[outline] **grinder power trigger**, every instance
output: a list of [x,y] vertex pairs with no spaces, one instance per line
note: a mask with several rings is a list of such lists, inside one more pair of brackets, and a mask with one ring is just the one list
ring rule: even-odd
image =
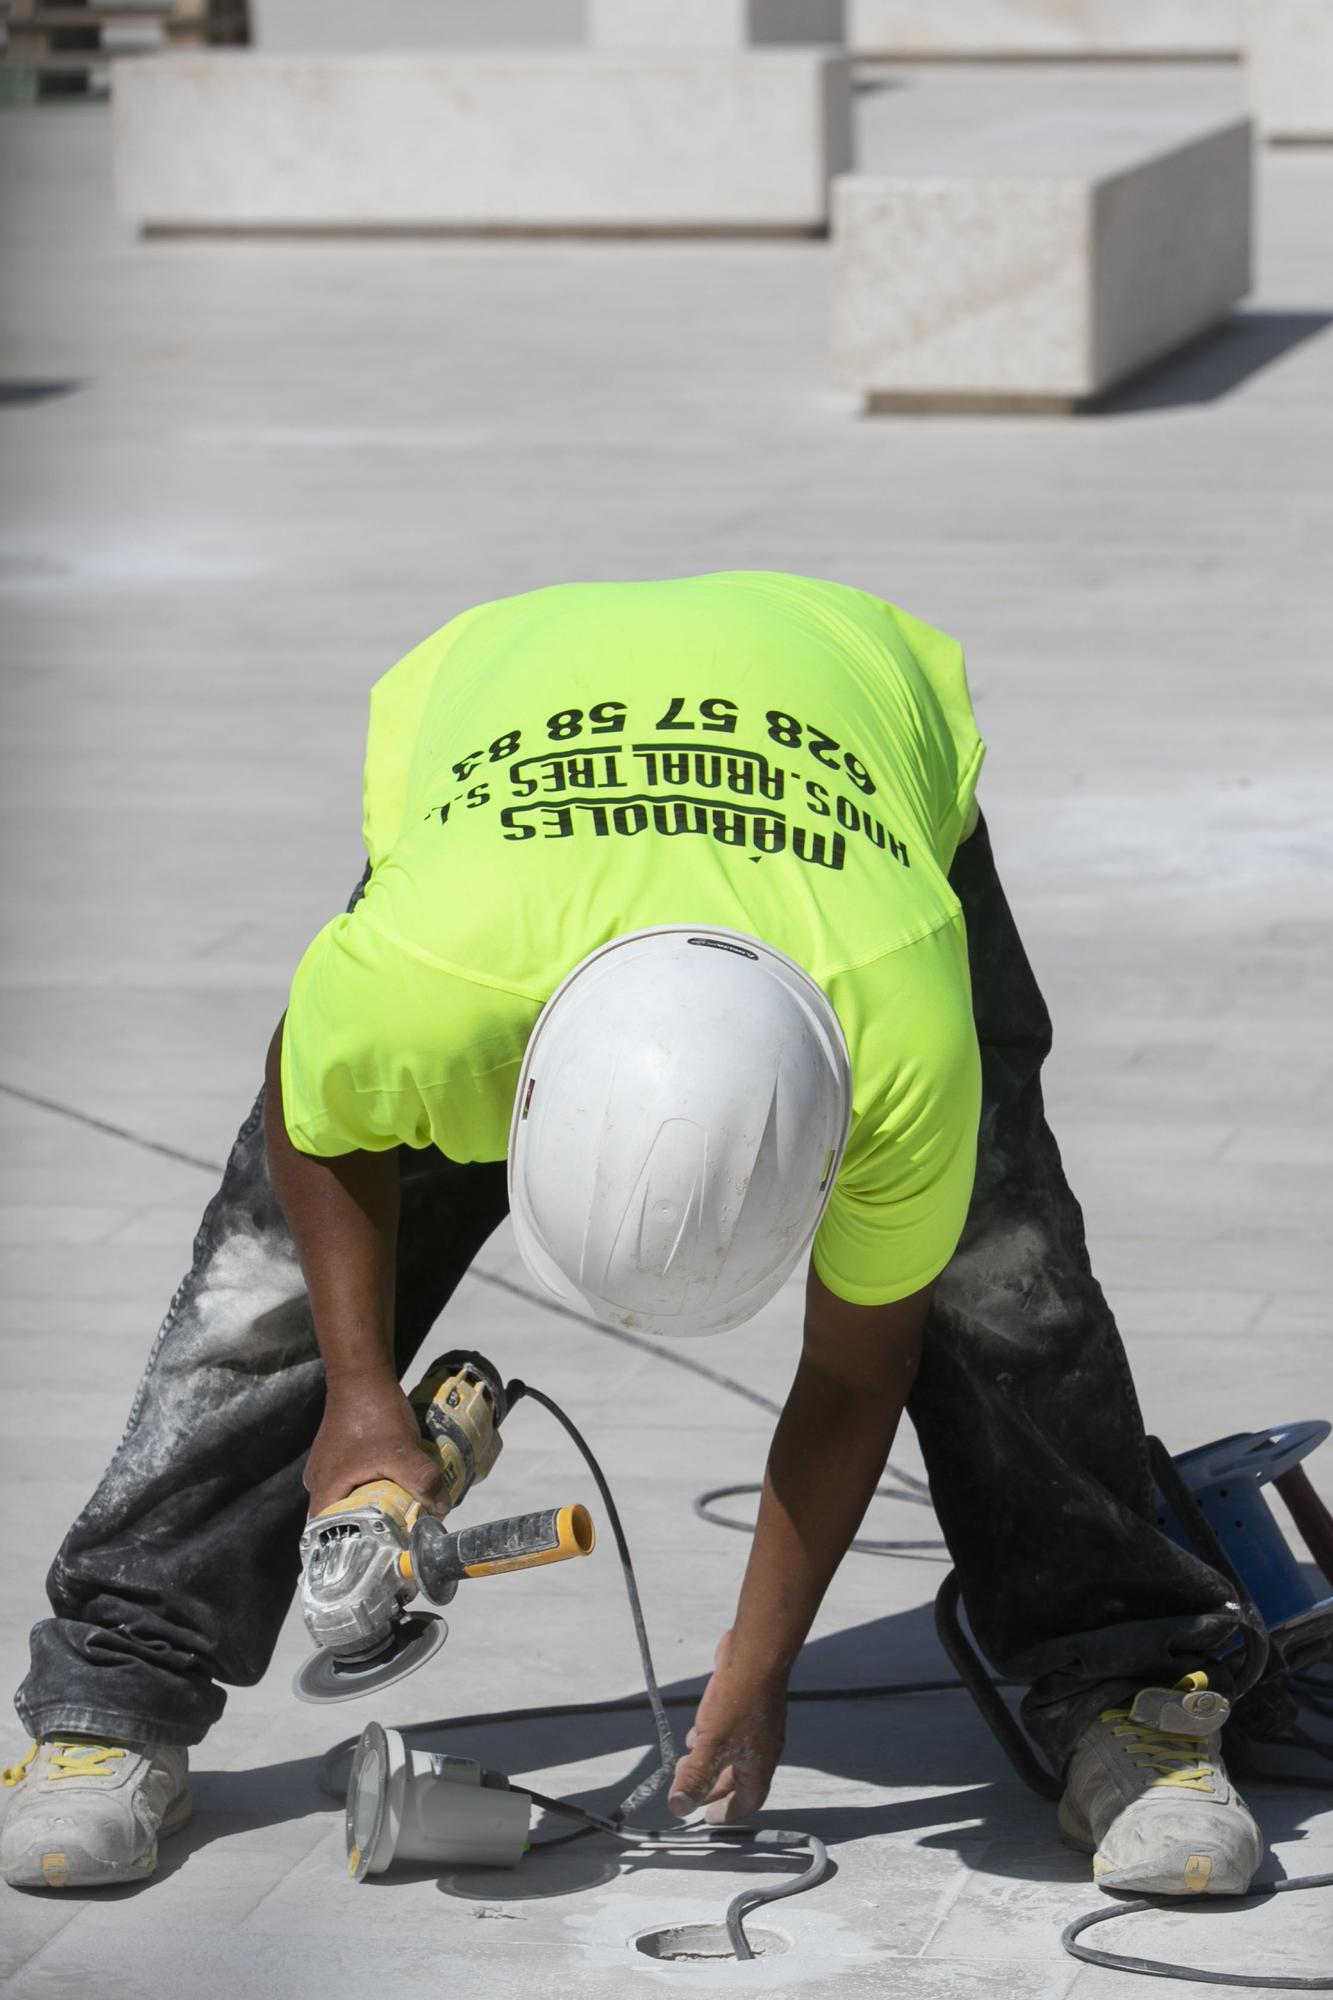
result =
[[[419,1591],[433,1604],[449,1603],[463,1578],[500,1574],[590,1554],[596,1539],[587,1509],[578,1504],[451,1531],[393,1480],[381,1479],[364,1484],[308,1522],[301,1539],[301,1611],[317,1650],[297,1672],[292,1686],[299,1699],[318,1704],[346,1700],[378,1690],[414,1671],[436,1652],[447,1634],[446,1623],[431,1613],[405,1609]],[[422,1448],[438,1462],[446,1484],[441,1513],[451,1511],[492,1468],[502,1447],[499,1431],[509,1405],[495,1369],[478,1354],[453,1351],[436,1362],[409,1396],[422,1433]]]

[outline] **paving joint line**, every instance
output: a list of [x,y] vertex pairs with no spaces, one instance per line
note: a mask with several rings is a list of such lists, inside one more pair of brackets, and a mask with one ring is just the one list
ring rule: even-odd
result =
[[[594,1330],[611,1339],[683,1369],[731,1391],[775,1417],[781,1412],[779,1403],[693,1358],[673,1352],[651,1339],[593,1318],[475,1263],[468,1274],[482,1283],[506,1292],[548,1312]],[[223,1165],[149,1138],[110,1121],[99,1119],[79,1108],[0,1080],[0,1093],[215,1176],[224,1173]]]
[[0,1094],[31,1105],[175,1161],[211,1173],[219,1173],[223,1170],[216,1163],[147,1137],[110,1121],[98,1118],[80,1109],[0,1080]]

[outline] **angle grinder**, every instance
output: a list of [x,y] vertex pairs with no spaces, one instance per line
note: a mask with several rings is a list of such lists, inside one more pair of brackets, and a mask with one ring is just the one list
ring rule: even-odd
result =
[[[323,1705],[369,1694],[412,1673],[434,1655],[447,1635],[447,1624],[433,1613],[405,1609],[419,1591],[436,1606],[450,1603],[462,1579],[500,1574],[589,1554],[596,1536],[586,1507],[567,1506],[450,1531],[396,1482],[381,1478],[361,1486],[308,1522],[301,1539],[301,1612],[316,1650],[295,1675],[292,1689],[301,1700]],[[440,1514],[450,1512],[493,1467],[501,1449],[500,1428],[510,1405],[495,1368],[477,1353],[452,1351],[433,1364],[409,1397],[422,1433],[422,1448],[438,1462],[446,1488]]]

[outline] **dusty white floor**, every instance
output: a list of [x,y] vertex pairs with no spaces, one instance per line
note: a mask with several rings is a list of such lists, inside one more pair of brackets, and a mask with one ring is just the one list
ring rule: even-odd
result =
[[[1241,320],[1092,419],[864,420],[825,384],[826,246],[812,244],[137,243],[111,218],[105,114],[75,107],[3,114],[4,378],[65,391],[0,406],[5,475],[3,544],[5,941],[0,1058],[5,1521],[0,1680],[18,1679],[49,1553],[113,1447],[146,1346],[184,1265],[209,1174],[8,1094],[15,1087],[207,1161],[220,1158],[247,1104],[294,958],[358,874],[358,767],[366,687],[401,651],[469,601],[554,580],[770,565],[874,587],[965,637],[990,761],[983,792],[1004,874],[1059,1027],[1048,1094],[1101,1274],[1121,1318],[1150,1424],[1176,1450],[1218,1434],[1333,1411],[1326,1328],[1333,1117],[1328,468],[1333,440],[1333,152],[1281,152],[1263,159],[1261,284]],[[268,1680],[239,1694],[196,1761],[199,1814],[150,1886],[89,1901],[0,1895],[0,1972],[15,2000],[433,1997],[443,1991],[618,1996],[643,1987],[1039,2000],[1131,1993],[1130,1980],[1064,1958],[1058,1928],[1097,1897],[960,1695],[796,1710],[773,1815],[831,1839],[837,1879],[772,1914],[792,1952],[749,1969],[652,1968],[627,1942],[644,1927],[716,1917],[739,1878],[722,1865],[626,1861],[589,1843],[502,1877],[350,1884],[335,1810],[316,1791],[316,1760],[363,1713],[298,1708],[286,1691],[304,1636],[290,1626]],[[769,1420],[750,1404],[516,1301],[478,1276],[459,1295],[446,1331],[565,1398],[603,1454],[625,1510],[664,1680],[695,1689],[731,1607],[745,1544],[690,1513],[700,1488],[758,1477]],[[637,1667],[612,1560],[474,1587],[436,1664],[366,1710],[390,1722],[633,1692]],[[849,1557],[799,1672],[805,1686],[944,1674],[928,1614],[939,1565]],[[1329,1963],[1333,1917],[1316,1901],[1149,1919],[1117,1947],[1291,1976]],[[535,1718],[448,1741],[544,1788],[627,1781],[639,1759],[641,1719],[556,1724]],[[584,1495],[588,1482],[539,1410],[518,1411],[490,1494],[498,1510]],[[892,150],[892,121],[962,118],[979,79],[916,71],[866,98],[868,157]],[[1312,1795],[1271,1790],[1254,1803],[1287,1873],[1333,1868],[1333,1820]],[[798,1321],[792,1294],[707,1358],[779,1397],[791,1366]],[[1233,72],[1122,74],[1118,88],[1233,102]],[[1115,78],[1003,72],[985,88],[1104,91]],[[929,1535],[928,1515],[883,1501],[867,1533]],[[497,1236],[484,1272],[517,1273],[511,1246]],[[1333,1494],[1333,1445],[1311,1467]]]

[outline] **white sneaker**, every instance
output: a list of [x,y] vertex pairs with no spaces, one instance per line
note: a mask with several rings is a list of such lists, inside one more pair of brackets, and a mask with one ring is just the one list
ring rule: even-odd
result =
[[1093,1877],[1103,1889],[1162,1895],[1241,1895],[1248,1889],[1263,1853],[1262,1836],[1227,1774],[1216,1739],[1231,1709],[1225,1698],[1207,1690],[1206,1675],[1193,1673],[1171,1689],[1145,1688],[1128,1708],[1108,1709],[1083,1732],[1071,1758],[1058,1811],[1061,1834],[1068,1844],[1093,1854]]
[[37,1743],[19,1764],[3,1772],[3,1786],[17,1791],[0,1833],[0,1869],[9,1885],[22,1888],[81,1889],[147,1878],[156,1866],[159,1836],[174,1832],[188,1820],[192,1803],[187,1784],[188,1751],[183,1747],[153,1743],[129,1744],[68,1735]]

